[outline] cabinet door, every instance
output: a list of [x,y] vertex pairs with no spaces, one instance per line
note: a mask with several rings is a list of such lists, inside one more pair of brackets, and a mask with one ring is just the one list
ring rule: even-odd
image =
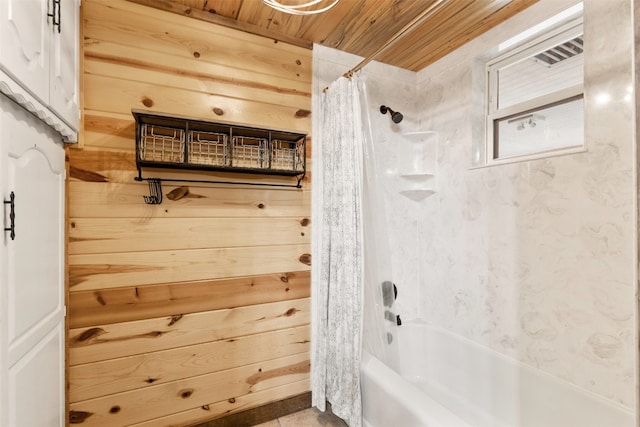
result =
[[46,105],[49,100],[49,79],[50,59],[49,55],[52,27],[47,22],[48,4],[51,0],[0,0],[0,66],[27,90]]
[[[64,182],[65,176],[63,147],[56,140],[56,133],[33,116],[0,95],[0,178],[3,197],[7,200],[12,191],[15,195],[15,241],[6,232],[0,237],[1,271],[0,317],[2,326],[2,371],[0,377],[7,378],[0,401],[3,407],[0,425],[56,427],[64,426],[64,311]],[[10,227],[10,205],[4,205],[4,227]]]
[[51,53],[51,86],[50,103],[52,108],[74,129],[78,129],[79,119],[78,86],[79,46],[79,0],[60,0],[60,33],[55,27],[53,33],[53,45]]

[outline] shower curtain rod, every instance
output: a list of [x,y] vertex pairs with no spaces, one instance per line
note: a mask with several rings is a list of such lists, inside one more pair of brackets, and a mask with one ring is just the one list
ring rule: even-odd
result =
[[344,77],[350,78],[353,74],[361,69],[381,53],[401,39],[407,32],[433,14],[444,4],[449,0],[436,0],[427,8],[401,29],[379,48],[373,53],[364,59],[358,64],[344,74]]
[[[436,0],[426,9],[413,19],[395,34],[386,42],[374,52],[348,71],[342,75],[347,78],[351,78],[353,74],[362,69],[366,65],[377,57],[381,53],[401,39],[408,32],[421,23],[427,18],[434,14],[438,10],[450,0]],[[328,87],[325,87],[324,91],[328,91]]]

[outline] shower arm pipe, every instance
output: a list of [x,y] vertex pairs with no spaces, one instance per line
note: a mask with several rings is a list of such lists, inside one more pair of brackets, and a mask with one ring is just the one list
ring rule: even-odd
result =
[[353,74],[362,69],[366,65],[377,57],[381,53],[390,47],[398,41],[408,32],[421,23],[427,18],[434,14],[445,4],[450,0],[435,0],[430,6],[413,19],[395,34],[386,42],[374,52],[344,74],[343,77],[351,78]]

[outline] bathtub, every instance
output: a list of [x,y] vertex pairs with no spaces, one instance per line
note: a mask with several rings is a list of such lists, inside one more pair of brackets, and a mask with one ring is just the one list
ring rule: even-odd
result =
[[543,372],[517,362],[462,337],[420,322],[407,322],[398,328],[396,339],[400,354],[400,375],[366,352],[362,359],[362,389],[363,423],[364,427],[635,427],[635,414],[628,409]]

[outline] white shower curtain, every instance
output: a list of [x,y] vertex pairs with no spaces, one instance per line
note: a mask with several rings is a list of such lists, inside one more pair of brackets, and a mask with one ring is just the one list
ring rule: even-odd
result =
[[312,296],[313,300],[312,317],[312,354],[311,358],[312,404],[324,412],[326,400],[330,402],[334,413],[343,419],[352,427],[360,427],[362,423],[361,414],[360,369],[362,342],[362,307],[364,278],[362,209],[363,139],[360,101],[358,93],[358,75],[349,79],[342,77],[332,83],[322,96],[320,113],[321,133],[314,151],[314,189],[313,212],[315,225],[313,241]]

